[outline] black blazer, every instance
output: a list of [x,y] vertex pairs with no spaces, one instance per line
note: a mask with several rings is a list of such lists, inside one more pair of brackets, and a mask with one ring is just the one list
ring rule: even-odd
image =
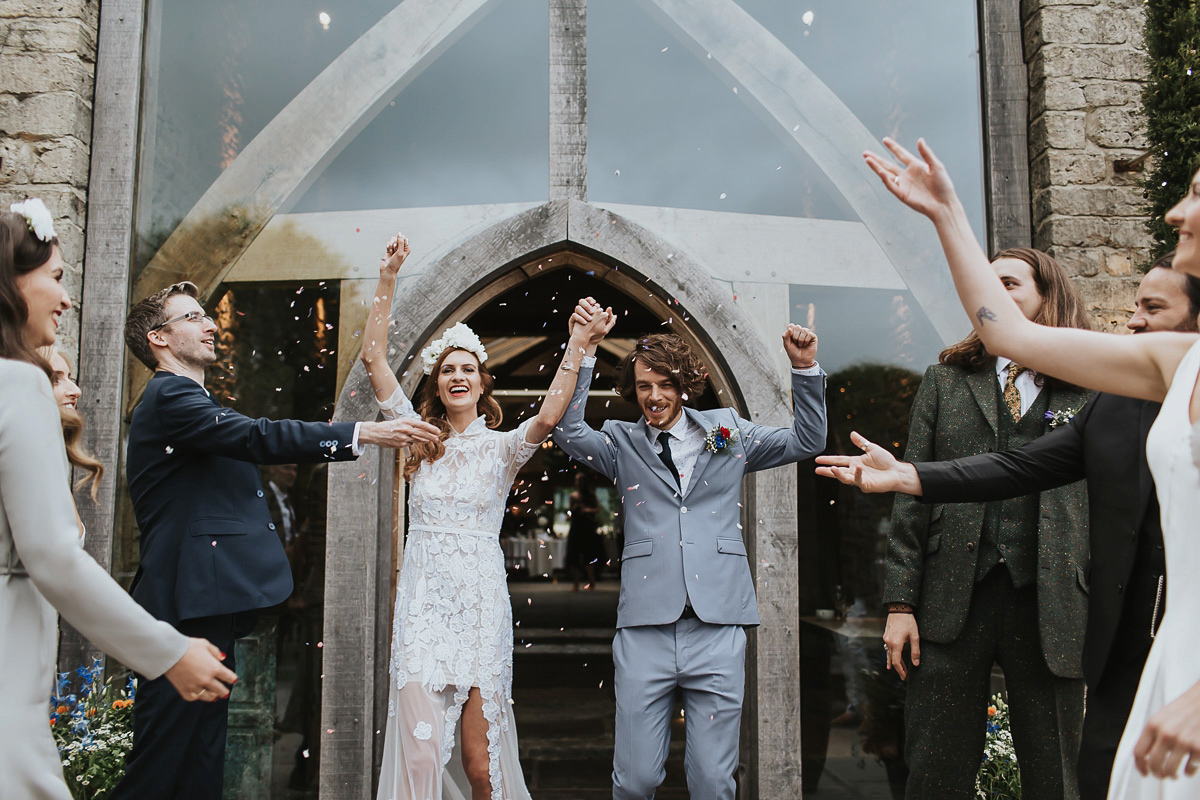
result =
[[1084,676],[1090,686],[1098,685],[1113,646],[1141,537],[1160,545],[1162,536],[1158,513],[1147,513],[1155,490],[1145,455],[1145,439],[1161,405],[1156,403],[1108,394],[1098,394],[1067,424],[1018,449],[963,458],[952,461],[915,464],[923,489],[923,500],[931,503],[988,501],[1029,494],[1087,478],[1090,518],[1090,555],[1088,612],[1083,654]]
[[173,624],[187,619],[270,607],[285,600],[292,591],[291,573],[280,539],[274,529],[256,464],[351,460],[354,423],[329,423],[252,419],[220,406],[202,386],[188,378],[160,371],[149,382],[129,428],[127,478],[140,535],[141,565],[131,595],[154,616]]

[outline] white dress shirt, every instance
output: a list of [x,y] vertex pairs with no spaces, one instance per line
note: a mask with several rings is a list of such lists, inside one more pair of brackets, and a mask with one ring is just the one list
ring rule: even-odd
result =
[[[1037,398],[1042,388],[1037,381],[1037,374],[1031,370],[1026,369],[1017,376],[1015,383],[1020,395],[1022,416],[1028,411]],[[996,373],[1000,388],[1002,393],[1007,382],[1007,369],[1012,360],[1007,358],[997,356],[996,361]]]

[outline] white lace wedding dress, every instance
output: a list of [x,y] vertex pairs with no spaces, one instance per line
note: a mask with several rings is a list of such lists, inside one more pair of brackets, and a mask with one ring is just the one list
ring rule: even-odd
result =
[[[503,554],[498,538],[507,496],[519,468],[532,457],[540,445],[525,441],[531,419],[509,433],[490,430],[481,416],[460,434],[451,431],[444,456],[432,464],[422,463],[409,484],[409,526],[397,590],[391,647],[388,716],[377,800],[466,800],[471,794],[458,751],[458,724],[471,687],[479,687],[488,726],[488,751],[493,800],[530,800],[519,763],[516,732],[511,707],[513,627]],[[386,418],[419,417],[400,388],[380,406]]]

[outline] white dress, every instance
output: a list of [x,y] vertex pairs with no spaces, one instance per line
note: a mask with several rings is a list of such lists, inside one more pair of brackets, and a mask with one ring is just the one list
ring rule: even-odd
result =
[[1187,778],[1181,769],[1177,780],[1164,780],[1139,775],[1132,752],[1150,716],[1200,681],[1200,632],[1195,621],[1200,605],[1200,583],[1194,578],[1200,570],[1200,459],[1200,431],[1189,423],[1189,403],[1200,367],[1200,342],[1192,346],[1178,367],[1166,398],[1147,440],[1146,453],[1158,492],[1168,577],[1166,612],[1144,667],[1137,694],[1117,752],[1108,797],[1112,800],[1189,800],[1200,797],[1200,776]]
[[[453,431],[445,441],[446,453],[433,464],[422,463],[409,483],[409,527],[397,589],[391,647],[388,716],[377,800],[465,800],[472,795],[457,751],[457,728],[470,688],[480,689],[487,724],[492,800],[530,800],[519,763],[516,732],[511,707],[513,629],[504,558],[498,537],[509,490],[520,467],[533,456],[540,444],[525,441],[532,419],[507,433],[488,429],[482,415],[460,434]],[[400,388],[380,406],[386,418],[419,417]]]

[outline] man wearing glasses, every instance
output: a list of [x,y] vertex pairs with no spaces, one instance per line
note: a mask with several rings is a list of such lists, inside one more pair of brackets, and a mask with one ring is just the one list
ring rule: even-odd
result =
[[[215,361],[215,323],[199,304],[197,286],[182,281],[133,305],[125,324],[125,341],[136,357],[154,372],[131,419],[126,474],[140,535],[140,565],[131,594],[149,612],[189,635],[207,638],[223,651],[227,667],[233,668],[234,640],[251,632],[257,611],[283,602],[292,593],[292,572],[270,514],[256,464],[338,461],[357,458],[366,444],[397,448],[437,438],[436,428],[421,421],[334,423],[252,419],[220,406],[203,387],[205,369]],[[124,779],[111,795],[113,799],[221,798],[228,701],[206,697],[209,703],[185,703],[164,679],[140,681],[134,712],[134,742]]]

